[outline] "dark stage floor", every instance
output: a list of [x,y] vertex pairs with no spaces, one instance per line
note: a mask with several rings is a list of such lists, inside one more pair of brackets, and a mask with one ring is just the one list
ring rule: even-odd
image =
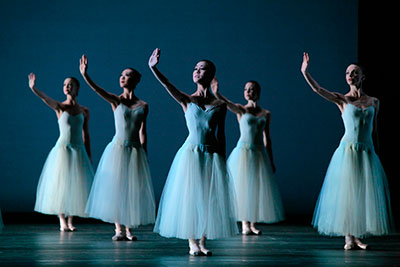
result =
[[59,233],[57,224],[8,224],[0,233],[0,265],[25,265],[29,266],[48,265],[121,265],[162,266],[206,265],[210,266],[229,265],[245,266],[250,265],[279,266],[286,265],[309,266],[341,266],[346,265],[371,266],[400,266],[400,234],[383,237],[373,237],[365,239],[366,243],[370,244],[371,249],[367,251],[358,250],[350,251],[343,251],[344,238],[329,238],[318,235],[314,229],[306,225],[279,224],[275,225],[259,225],[264,234],[260,236],[236,236],[230,239],[208,241],[208,246],[214,252],[212,257],[194,257],[188,255],[188,243],[184,240],[162,238],[157,234],[153,233],[150,225],[135,230],[139,240],[135,242],[116,242],[111,240],[113,233],[113,225],[96,223],[98,224],[77,224],[78,231],[73,233]]

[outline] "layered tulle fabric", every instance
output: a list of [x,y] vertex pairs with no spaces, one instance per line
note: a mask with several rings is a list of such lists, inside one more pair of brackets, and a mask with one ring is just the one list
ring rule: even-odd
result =
[[314,213],[313,222],[314,227],[317,227],[320,233],[333,236],[342,236],[349,234],[359,237],[371,235],[385,235],[392,231],[394,226],[391,212],[389,191],[386,176],[379,159],[374,151],[372,147],[359,143],[353,144],[342,141],[332,157]]
[[209,239],[228,237],[237,233],[237,227],[235,217],[235,203],[234,190],[230,183],[225,161],[223,157],[211,150],[206,146],[186,143],[180,148],[175,157],[169,172],[168,177],[161,198],[156,222],[154,231],[165,237],[174,237],[184,239],[194,238],[198,239],[205,235]]
[[93,172],[90,161],[87,155],[85,148],[82,144],[66,144],[60,139],[55,146],[50,152],[45,163],[38,183],[36,201],[34,210],[46,214],[58,214],[63,213],[67,216],[77,216],[86,217],[85,208],[89,194],[93,177]]
[[140,144],[119,140],[114,137],[111,143],[108,144],[102,156],[98,166],[88,202],[86,210],[90,217],[96,218],[111,223],[117,222],[129,227],[136,227],[140,225],[154,223],[155,219],[155,204],[154,195],[150,172],[146,153],[143,149]]
[[345,129],[345,133],[338,148],[334,153],[327,171],[323,186],[315,209],[312,223],[321,234],[340,236],[348,234],[359,237],[371,235],[382,235],[390,233],[394,226],[391,211],[389,190],[385,173],[379,159],[374,150],[372,138],[373,122],[375,115],[375,107],[372,105],[365,108],[361,108],[351,104],[347,104],[342,114]]
[[284,211],[278,186],[273,173],[270,161],[263,146],[256,146],[248,144],[242,142],[238,142],[228,159],[227,163],[232,177],[236,194],[237,204],[237,220],[242,221],[274,223],[284,220]]

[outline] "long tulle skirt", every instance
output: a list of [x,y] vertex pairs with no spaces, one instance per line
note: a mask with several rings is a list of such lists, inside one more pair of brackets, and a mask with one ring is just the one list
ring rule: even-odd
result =
[[113,223],[117,222],[129,227],[135,227],[146,224],[154,223],[155,219],[155,203],[153,187],[146,153],[139,144],[133,144],[120,141],[115,138],[107,146],[100,160],[90,194],[86,210],[90,217],[96,218],[108,222]]
[[93,178],[93,170],[84,146],[81,145],[57,143],[50,152],[44,165],[38,184],[36,201],[34,210],[46,214],[64,214],[67,216],[77,216],[86,217],[85,208],[89,194]]
[[185,143],[178,151],[171,166],[161,198],[156,222],[154,231],[165,237],[174,237],[184,239],[198,239],[204,236],[210,239],[222,238],[232,236],[238,232],[235,217],[235,200],[233,187],[230,185],[229,178],[224,158],[218,154],[207,150],[206,146]]
[[233,181],[236,194],[237,204],[237,220],[242,221],[274,223],[284,220],[284,210],[277,182],[273,173],[270,160],[263,147],[254,147],[251,145],[240,142],[234,149],[229,157],[227,162]]
[[333,236],[342,236],[349,234],[358,237],[362,237],[370,235],[385,235],[392,231],[394,226],[391,212],[389,190],[386,176],[379,159],[372,148],[359,143],[355,144],[341,142],[340,145],[334,153],[327,171],[326,175],[316,206],[312,223],[318,230],[322,234]]

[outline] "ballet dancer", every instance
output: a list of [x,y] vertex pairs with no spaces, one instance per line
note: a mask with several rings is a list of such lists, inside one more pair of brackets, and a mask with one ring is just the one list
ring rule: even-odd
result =
[[86,211],[91,217],[115,224],[115,234],[111,239],[115,241],[136,241],[137,237],[133,235],[131,229],[146,224],[154,223],[155,217],[155,202],[153,188],[147,156],[147,138],[146,123],[149,110],[148,104],[135,95],[136,86],[140,82],[141,74],[134,69],[128,68],[122,71],[119,81],[123,92],[119,95],[108,92],[93,82],[88,73],[88,59],[84,54],[80,60],[80,72],[87,83],[94,91],[111,105],[114,115],[116,133],[112,140],[105,149],[98,165],[87,205]]
[[77,100],[79,89],[79,81],[73,77],[66,78],[63,85],[63,91],[66,97],[65,101],[59,102],[51,98],[41,91],[36,88],[36,75],[32,73],[28,76],[29,82],[29,86],[33,93],[37,96],[56,113],[58,120],[60,136],[56,144],[52,149],[49,154],[44,165],[38,184],[36,201],[34,209],[35,211],[46,214],[58,214],[60,223],[60,232],[77,230],[73,224],[73,216],[87,217],[85,209],[93,177],[93,171],[90,158],[91,157],[90,140],[88,124],[89,120],[89,109],[79,104]]
[[323,88],[313,79],[308,71],[310,59],[308,53],[304,53],[301,71],[305,79],[314,92],[337,106],[340,110],[345,129],[345,133],[331,159],[315,209],[312,224],[321,234],[333,236],[345,236],[345,250],[349,250],[354,248],[367,249],[368,245],[361,242],[360,238],[371,235],[384,235],[390,233],[393,229],[393,220],[390,205],[389,189],[385,172],[375,151],[372,136],[376,134],[376,120],[379,108],[379,100],[366,94],[362,88],[362,83],[365,78],[363,71],[357,64],[351,64],[347,67],[345,75],[346,81],[349,86],[349,91],[345,94],[329,91]]
[[209,256],[213,253],[205,247],[206,238],[213,239],[232,236],[237,233],[237,226],[235,220],[235,209],[234,190],[229,183],[229,176],[226,168],[225,153],[225,133],[224,128],[226,112],[226,105],[214,97],[209,89],[216,70],[214,64],[207,60],[201,60],[195,65],[193,73],[193,81],[198,88],[193,94],[189,95],[177,89],[157,68],[161,51],[157,48],[153,51],[148,64],[154,75],[171,96],[179,103],[184,112],[189,134],[185,142],[176,155],[171,166],[161,198],[154,231],[165,237],[172,237],[189,240],[189,254],[194,256],[203,255]]

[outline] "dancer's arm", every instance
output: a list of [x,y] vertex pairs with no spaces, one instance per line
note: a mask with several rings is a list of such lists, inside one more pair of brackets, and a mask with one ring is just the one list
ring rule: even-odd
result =
[[232,112],[238,115],[238,116],[242,116],[245,112],[246,111],[244,107],[240,104],[234,103],[232,102],[221,94],[219,91],[219,85],[217,80],[214,76],[214,78],[211,83],[211,87],[212,91],[217,99],[221,100],[222,102],[226,103],[228,109]]
[[272,144],[270,135],[270,131],[271,113],[269,112],[267,112],[265,116],[266,116],[266,125],[264,128],[263,133],[263,137],[264,145],[268,154],[271,164],[273,172],[274,174],[276,170],[273,159],[272,146]]
[[221,111],[219,120],[218,125],[216,131],[216,136],[218,144],[218,153],[225,158],[226,158],[226,145],[225,128],[226,108],[225,104],[222,104],[221,107],[222,110]]
[[309,57],[308,53],[304,53],[303,56],[303,63],[302,61],[301,71],[305,79],[314,92],[318,93],[317,94],[331,102],[335,103],[338,107],[342,112],[344,108],[346,103],[345,98],[342,94],[334,92],[331,92],[327,90],[322,87],[313,79],[308,71],[309,63]]
[[143,148],[147,153],[147,117],[149,110],[149,108],[147,102],[144,106],[144,110],[145,112],[144,116],[145,116],[141,125],[139,133],[140,141]]
[[159,62],[160,53],[160,49],[156,48],[153,52],[149,60],[148,64],[152,72],[157,79],[161,84],[167,91],[182,107],[185,112],[186,112],[188,106],[191,101],[190,102],[190,97],[186,94],[177,89],[157,68],[156,66]]
[[30,73],[28,76],[29,82],[29,86],[33,93],[39,97],[42,101],[56,112],[58,117],[61,115],[62,111],[61,107],[61,103],[51,98],[41,91],[36,88],[36,77],[34,73]]
[[87,56],[83,55],[80,59],[80,71],[84,79],[87,83],[97,94],[103,98],[112,105],[113,110],[115,110],[118,105],[119,105],[120,101],[118,96],[107,91],[96,84],[90,77],[87,72],[88,66],[88,61]]
[[378,154],[379,154],[380,144],[379,145],[378,127],[378,116],[380,105],[380,103],[378,99],[374,99],[375,109],[374,120],[373,133],[372,131],[373,140],[375,144],[375,149]]
[[84,120],[82,134],[83,140],[85,147],[87,153],[90,160],[92,160],[91,153],[91,148],[89,130],[89,120],[90,116],[89,109],[85,107],[83,107],[83,110]]

